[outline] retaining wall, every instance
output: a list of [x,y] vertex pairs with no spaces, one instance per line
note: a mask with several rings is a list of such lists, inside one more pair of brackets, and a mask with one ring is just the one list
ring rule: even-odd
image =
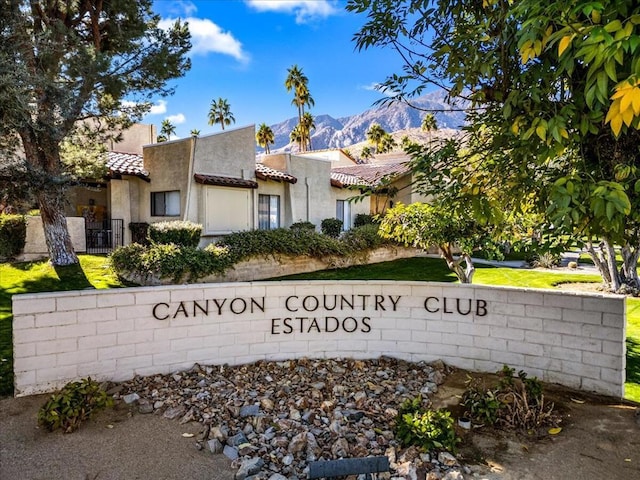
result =
[[469,370],[495,372],[505,364],[547,381],[620,397],[624,394],[625,360],[625,297],[535,290],[438,283],[369,281],[313,282],[288,281],[151,287],[18,295],[13,297],[15,392],[19,396],[55,390],[71,380],[89,376],[95,379],[121,381],[137,375],[168,373],[190,368],[195,364],[240,364],[262,360],[278,360],[301,357],[339,357],[374,358],[385,355],[412,361],[442,360],[449,364]]

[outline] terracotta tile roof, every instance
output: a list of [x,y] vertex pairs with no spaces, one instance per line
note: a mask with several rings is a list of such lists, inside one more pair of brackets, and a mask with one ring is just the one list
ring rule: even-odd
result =
[[339,172],[331,171],[331,185],[335,187],[342,188],[349,186],[370,186],[369,184],[357,176]]
[[297,182],[297,178],[285,172],[271,168],[260,163],[256,163],[256,169],[255,174],[258,179],[265,180],[269,180],[282,181],[294,184]]
[[207,185],[222,186],[240,188],[258,188],[257,181],[249,180],[233,177],[199,174],[195,173],[194,176],[196,183]]
[[114,152],[107,152],[107,167],[109,170],[111,175],[131,175],[140,177],[145,179],[149,177],[149,172],[144,169],[142,155],[130,153]]
[[357,165],[332,168],[331,172],[332,186],[335,183],[340,183],[344,186],[349,185],[359,185],[374,186],[380,183],[383,178],[402,176],[410,171],[406,161],[400,162],[393,162],[378,164],[361,164]]

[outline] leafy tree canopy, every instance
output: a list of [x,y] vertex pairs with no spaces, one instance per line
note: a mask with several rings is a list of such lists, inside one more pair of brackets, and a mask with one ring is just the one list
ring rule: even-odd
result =
[[0,0],[0,155],[0,184],[23,198],[31,194],[39,205],[45,231],[45,237],[52,262],[57,265],[77,263],[64,218],[64,188],[70,178],[65,164],[61,158],[63,141],[79,141],[85,135],[74,135],[82,128],[87,133],[110,135],[140,118],[156,96],[171,94],[173,90],[166,82],[183,74],[191,67],[186,55],[190,47],[189,34],[186,23],[177,22],[166,30],[159,28],[159,17],[152,13],[152,0],[89,0],[78,2],[55,0]]
[[[451,188],[475,202],[474,215],[490,219],[511,208],[523,211],[533,206],[547,215],[546,225],[554,225],[556,234],[569,234],[585,240],[594,254],[593,239],[603,240],[605,256],[594,257],[606,282],[616,289],[622,282],[638,287],[636,267],[640,242],[640,174],[638,170],[640,131],[640,4],[632,0],[541,2],[534,0],[479,0],[471,2],[456,0],[349,0],[347,10],[367,15],[367,21],[354,38],[358,48],[383,47],[396,49],[406,62],[402,73],[390,75],[382,85],[392,100],[408,101],[431,86],[447,89],[451,102],[460,97],[471,101],[465,139],[456,146],[460,151],[466,147],[467,156],[447,155],[448,163],[427,152],[419,162],[434,188]],[[494,204],[492,212],[486,211],[485,192],[498,185],[507,204]],[[622,244],[626,267],[616,272],[613,243]],[[431,173],[436,169],[444,170],[442,174]]]

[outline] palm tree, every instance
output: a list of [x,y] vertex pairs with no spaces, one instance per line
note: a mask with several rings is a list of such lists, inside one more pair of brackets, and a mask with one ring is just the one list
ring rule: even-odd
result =
[[360,155],[363,160],[368,160],[371,158],[372,154],[371,150],[370,149],[368,146],[364,146],[366,147],[363,147]]
[[303,133],[302,133],[300,124],[299,124],[294,127],[290,134],[290,141],[293,143],[297,143],[299,147],[300,148],[301,148],[304,138]]
[[161,126],[160,135],[158,135],[157,140],[158,142],[162,142],[170,140],[170,136],[175,135],[175,127],[168,118],[162,121]]
[[428,133],[429,143],[429,147],[431,148],[432,139],[431,138],[431,132],[437,130],[437,123],[434,115],[430,113],[425,115],[422,122],[421,127],[422,130]]
[[259,125],[258,130],[256,134],[256,141],[259,146],[265,149],[265,153],[269,155],[270,151],[269,144],[275,144],[274,134],[272,130],[265,122]]
[[311,131],[315,129],[316,125],[313,117],[310,112],[305,112],[302,118],[300,125],[301,132],[303,136],[303,151],[311,150]]
[[376,152],[380,154],[381,145],[381,141],[383,137],[386,133],[384,129],[378,123],[374,123],[370,125],[369,129],[366,134],[368,141],[376,147]]
[[[315,105],[315,103],[308,89],[308,79],[297,65],[294,65],[288,69],[288,75],[285,81],[285,87],[288,92],[292,90],[294,91],[294,97],[291,103],[296,106],[298,111],[298,126],[303,124],[304,109],[305,105],[311,107]],[[302,151],[305,148],[301,148]]]
[[385,133],[382,137],[380,141],[379,153],[386,153],[391,151],[397,144],[395,140],[389,133]]
[[230,110],[230,106],[227,100],[220,97],[217,101],[212,100],[210,110],[208,116],[208,125],[213,125],[219,123],[224,131],[225,125],[230,125],[231,123],[235,123],[235,119],[233,115]]
[[196,136],[196,137],[200,135],[200,130],[196,129],[192,129],[190,132],[191,137],[192,136]]

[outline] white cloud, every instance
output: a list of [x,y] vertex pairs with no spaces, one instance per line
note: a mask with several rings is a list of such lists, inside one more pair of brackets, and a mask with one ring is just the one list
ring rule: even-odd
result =
[[173,125],[177,125],[182,124],[186,122],[186,118],[184,114],[180,113],[173,115],[166,116],[165,119],[170,121]]
[[158,100],[158,103],[151,106],[151,108],[149,112],[150,115],[155,115],[162,114],[166,113],[167,109],[167,101],[165,100]]
[[392,96],[393,92],[386,89],[382,84],[375,82],[368,85],[364,85],[360,86],[361,89],[369,91],[373,91],[381,94],[387,96]]
[[193,15],[197,11],[197,7],[192,1],[188,0],[177,0],[173,1],[165,1],[164,8],[173,15],[180,17]]
[[[229,32],[225,32],[217,25],[208,19],[204,19],[191,17],[188,17],[182,20],[188,22],[192,45],[191,54],[196,55],[200,54],[205,55],[212,52],[219,53],[231,56],[242,62],[247,62],[249,58],[242,48],[242,44]],[[164,19],[159,22],[160,28],[167,29],[175,22],[175,19]]]
[[335,2],[327,0],[247,0],[247,4],[258,11],[271,11],[295,14],[296,18],[296,23],[301,24],[306,23],[317,18],[325,18],[338,12],[335,6]]

